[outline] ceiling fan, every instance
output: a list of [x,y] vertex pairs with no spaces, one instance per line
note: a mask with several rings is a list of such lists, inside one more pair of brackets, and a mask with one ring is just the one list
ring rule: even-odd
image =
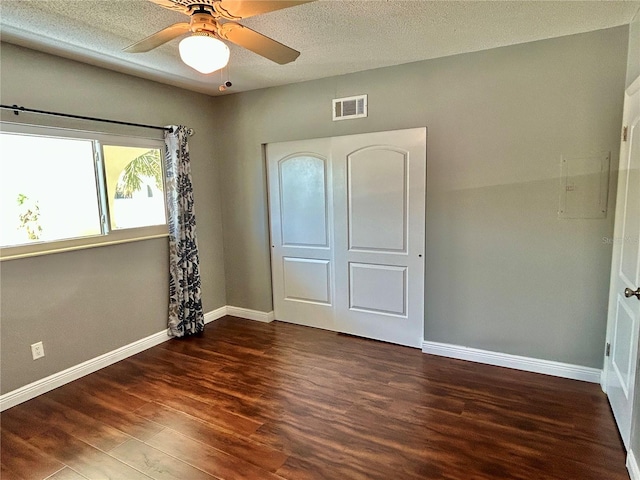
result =
[[191,35],[180,42],[179,49],[182,60],[191,67],[202,73],[208,74],[223,68],[229,61],[229,49],[222,39],[230,41],[279,64],[285,64],[294,61],[301,53],[295,50],[234,21],[310,2],[315,0],[148,0],[167,9],[180,12],[190,16],[190,22],[176,23],[148,37],[125,48],[124,52],[139,53],[147,52],[190,31]]

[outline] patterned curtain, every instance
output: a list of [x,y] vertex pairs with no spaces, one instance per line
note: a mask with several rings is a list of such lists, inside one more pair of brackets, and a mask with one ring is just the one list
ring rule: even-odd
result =
[[198,250],[196,235],[196,225],[190,161],[187,141],[188,135],[186,126],[171,126],[172,130],[165,133],[166,181],[166,190],[168,213],[169,237],[169,269],[170,275],[168,332],[170,336],[181,337],[201,333],[204,329],[204,317],[201,296],[201,287]]

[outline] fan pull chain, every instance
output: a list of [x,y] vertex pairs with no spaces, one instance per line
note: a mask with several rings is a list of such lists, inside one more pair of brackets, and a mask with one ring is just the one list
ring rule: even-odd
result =
[[[232,86],[232,84],[230,80],[229,79],[230,76],[229,71],[229,66],[227,63],[227,66],[220,70],[221,85],[217,89],[221,92],[223,92]],[[222,82],[223,76],[223,70],[226,70],[227,75],[227,80],[224,82]]]

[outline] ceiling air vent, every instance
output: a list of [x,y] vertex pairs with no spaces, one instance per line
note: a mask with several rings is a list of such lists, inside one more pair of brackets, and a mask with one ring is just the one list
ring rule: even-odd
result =
[[333,100],[333,121],[358,118],[367,117],[367,95],[362,95],[342,98]]

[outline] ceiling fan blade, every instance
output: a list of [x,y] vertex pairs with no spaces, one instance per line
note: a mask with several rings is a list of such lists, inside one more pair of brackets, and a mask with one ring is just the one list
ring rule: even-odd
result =
[[226,39],[258,54],[281,65],[289,63],[295,60],[301,53],[253,30],[242,25],[232,22],[228,22],[219,25],[217,33],[221,38]]
[[183,34],[190,30],[190,23],[177,23],[151,35],[150,36],[123,49],[126,53],[140,53],[149,51]]
[[[246,18],[256,15],[262,14],[311,2],[315,0],[225,0],[220,1],[222,2],[216,3],[214,7],[219,14],[225,18],[235,20]],[[154,1],[169,1],[167,0],[151,0]]]
[[149,1],[169,10],[178,11],[189,15],[189,7],[183,5],[170,0],[149,0]]

